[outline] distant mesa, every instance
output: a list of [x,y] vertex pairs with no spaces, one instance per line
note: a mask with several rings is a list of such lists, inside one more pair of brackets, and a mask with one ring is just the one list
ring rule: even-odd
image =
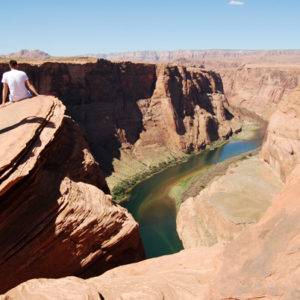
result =
[[1,57],[8,58],[17,58],[36,59],[48,59],[52,57],[47,53],[39,50],[34,50],[30,51],[26,49],[22,49],[22,50],[4,55]]
[[183,59],[184,64],[190,64],[191,62],[200,64],[203,63],[210,66],[215,66],[216,62],[222,61],[222,65],[225,61],[234,65],[251,62],[256,63],[268,62],[275,63],[295,63],[299,62],[300,50],[242,50],[220,49],[211,49],[207,50],[185,50],[163,51],[139,51],[116,53],[109,53],[87,54],[84,56],[102,58],[110,60],[124,60],[144,62],[167,62],[181,64]]
[[[75,55],[65,56],[65,58],[87,58],[105,59],[115,61],[127,61],[153,63],[168,63],[190,67],[198,67],[212,69],[228,67],[238,67],[244,64],[299,64],[300,49],[284,49],[262,50],[256,50],[220,49],[211,49],[201,50],[183,50],[161,51],[137,51],[123,52],[101,53],[87,53],[80,55]],[[0,55],[0,58],[11,58],[34,59],[53,59],[54,57],[43,51],[39,50],[28,50],[24,49],[17,52],[9,53],[6,55]]]

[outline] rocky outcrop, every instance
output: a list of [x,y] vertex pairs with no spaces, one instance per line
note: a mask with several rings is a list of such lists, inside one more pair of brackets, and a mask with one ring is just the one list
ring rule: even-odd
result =
[[33,300],[56,299],[72,299],[76,295],[78,299],[85,299],[98,300],[102,298],[106,300],[125,299],[131,300],[136,299],[154,300],[163,299],[210,299],[208,293],[210,288],[211,280],[215,275],[220,263],[219,258],[222,253],[222,247],[214,247],[212,248],[205,248],[189,249],[172,255],[149,259],[139,263],[123,266],[107,272],[101,276],[85,280],[74,277],[70,277],[59,279],[36,279],[28,281],[11,290],[0,299],[29,299]]
[[296,165],[300,163],[300,85],[298,88],[291,92],[288,98],[280,103],[275,113],[271,116],[261,153],[262,158],[269,164],[270,164],[279,176],[285,181],[287,176]]
[[[197,69],[163,65],[123,63],[113,63],[103,60],[96,63],[84,64],[46,63],[39,66],[27,65],[20,65],[20,69],[24,69],[32,80],[40,93],[54,95],[63,101],[67,108],[67,112],[76,120],[86,133],[92,152],[103,168],[106,176],[113,174],[108,180],[112,187],[117,182],[149,169],[149,167],[182,155],[186,152],[200,149],[214,140],[227,137],[234,131],[240,129],[240,123],[230,114],[228,104],[223,92],[221,79],[216,73]],[[0,64],[0,73],[8,67]]]
[[183,243],[184,248],[190,248],[202,246],[211,246],[219,242],[233,240],[243,231],[250,226],[258,222],[269,206],[275,195],[279,192],[283,185],[279,178],[275,175],[271,169],[267,166],[257,157],[251,157],[233,164],[227,171],[226,174],[213,181],[197,196],[186,199],[179,209],[176,222],[178,234]]
[[140,260],[144,258],[144,252],[136,223],[126,210],[115,204],[112,200],[106,183],[98,164],[90,153],[86,140],[80,128],[71,118],[64,115],[65,108],[58,99],[48,96],[41,96],[0,107],[0,140],[1,144],[0,167],[0,239],[1,243],[0,258],[0,292],[4,292],[27,279],[39,277],[58,277],[72,275],[87,277],[98,274],[118,265]]
[[300,81],[300,65],[267,65],[261,64],[257,65],[253,64],[247,64],[236,68],[217,69],[221,76],[224,86],[224,92],[230,104],[244,107],[254,112],[268,120],[272,114],[276,110],[278,103],[287,99],[290,91],[296,88]]
[[74,295],[81,299],[98,299],[102,297],[106,300],[123,299],[208,299],[216,300],[223,299],[243,300],[248,299],[298,299],[300,292],[300,250],[299,240],[300,224],[299,218],[300,208],[299,198],[300,190],[300,169],[298,166],[290,176],[284,188],[273,200],[272,205],[258,223],[244,232],[235,240],[224,246],[219,244],[209,248],[205,247],[184,250],[179,253],[152,259],[137,263],[113,269],[100,276],[83,281],[77,278],[71,277],[53,280],[37,279],[26,282],[11,290],[7,294],[3,295],[3,299],[37,299],[73,299]]

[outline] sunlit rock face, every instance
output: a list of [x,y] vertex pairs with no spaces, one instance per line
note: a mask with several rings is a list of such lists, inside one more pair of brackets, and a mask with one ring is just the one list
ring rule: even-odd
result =
[[295,299],[299,298],[300,275],[299,264],[300,259],[299,242],[300,223],[299,219],[300,207],[299,199],[300,191],[300,170],[299,165],[290,175],[284,188],[273,200],[272,206],[268,210],[259,223],[244,232],[235,240],[224,246],[220,244],[210,247],[203,247],[184,250],[179,253],[124,266],[113,269],[100,276],[85,280],[73,277],[69,277],[55,280],[37,279],[23,283],[5,294],[14,299],[51,299],[59,296],[65,299],[71,299],[74,294],[83,299],[99,299],[99,294],[105,299],[182,299],[244,299],[274,299],[282,297],[284,299]]
[[296,165],[300,163],[300,87],[291,92],[288,98],[280,103],[275,113],[271,116],[261,153],[261,157],[275,170],[278,175],[285,181],[289,173],[294,169]]
[[87,277],[98,274],[118,265],[137,261],[144,258],[144,252],[136,223],[128,212],[112,201],[106,182],[98,164],[90,153],[85,136],[77,124],[69,117],[65,116],[65,107],[56,97],[40,96],[10,104],[0,109],[0,140],[1,144],[0,167],[0,239],[1,243],[0,256],[0,292],[4,292],[18,284],[31,278],[42,277],[58,277],[72,275]]
[[236,68],[217,68],[217,70],[220,74],[223,82],[225,94],[230,104],[244,107],[267,119],[275,112],[277,106],[280,102],[288,99],[290,91],[296,88],[300,81],[300,65],[279,65],[273,64],[261,63],[259,64],[246,64]]

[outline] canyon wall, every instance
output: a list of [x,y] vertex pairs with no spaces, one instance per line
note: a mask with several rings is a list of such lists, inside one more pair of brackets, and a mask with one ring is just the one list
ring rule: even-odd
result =
[[94,57],[101,57],[114,60],[123,60],[151,62],[169,62],[167,63],[188,67],[199,67],[215,71],[220,73],[224,87],[224,92],[230,104],[244,107],[256,113],[266,119],[268,119],[276,109],[277,104],[282,100],[287,99],[289,92],[296,87],[300,81],[300,50],[223,50],[187,50],[165,51],[142,51],[123,53],[115,53],[94,55]]
[[[97,299],[101,297],[107,300],[120,298],[127,299],[231,299],[241,300],[250,299],[298,299],[300,295],[300,234],[300,204],[299,200],[300,190],[300,164],[298,160],[293,160],[294,154],[299,159],[299,153],[288,151],[283,147],[276,147],[276,153],[285,157],[285,161],[277,160],[283,167],[286,162],[294,161],[294,168],[287,168],[285,172],[286,183],[258,223],[250,227],[239,235],[234,241],[224,244],[219,243],[212,247],[201,247],[184,250],[176,254],[157,258],[113,269],[100,276],[85,280],[73,277],[52,280],[42,279],[35,279],[22,284],[3,295],[1,299],[25,299],[45,299],[63,297],[70,300],[75,295],[82,298]],[[292,134],[299,132],[299,97],[292,94],[286,112],[280,107],[276,113],[281,117],[271,117],[268,133],[273,128],[279,128],[292,120],[293,128]],[[284,136],[278,134],[281,139],[279,144],[286,145],[294,144],[300,137],[292,138],[289,134],[284,142]],[[265,142],[265,153],[269,149],[273,151],[267,134]]]
[[287,99],[289,92],[296,87],[300,81],[300,50],[177,50],[175,51],[143,51],[119,53],[101,54],[95,54],[90,56],[115,60],[126,60],[144,62],[163,62],[188,67],[199,67],[215,71],[220,73],[224,86],[224,92],[230,103],[231,104],[244,107],[267,119],[272,115],[280,101]]
[[300,84],[299,87],[292,91],[289,95],[289,97],[280,103],[275,113],[271,116],[261,153],[261,157],[272,167],[281,178],[285,181],[287,176],[300,161]]
[[[92,152],[107,176],[113,175],[107,179],[111,187],[123,180],[149,169],[153,165],[181,156],[186,152],[197,151],[218,138],[227,138],[231,133],[240,129],[241,123],[231,114],[227,101],[224,96],[222,82],[219,75],[213,72],[192,68],[149,64],[117,63],[101,60],[96,63],[79,64],[61,63],[45,63],[40,66],[21,64],[20,69],[25,70],[41,94],[49,94],[57,96],[67,106],[67,112],[76,120],[86,133]],[[4,72],[8,66],[0,63],[0,73]]]
[[266,119],[269,119],[272,114],[276,109],[278,104],[282,101],[287,99],[290,91],[297,87],[300,81],[300,65],[284,65],[246,64],[236,68],[215,68],[220,73],[224,87],[224,92],[230,104],[244,107],[256,113]]
[[18,284],[31,278],[42,277],[56,277],[75,275],[85,278],[102,273],[112,267],[143,259],[145,255],[137,224],[126,210],[112,201],[107,184],[97,162],[90,153],[85,136],[80,128],[71,118],[64,115],[65,107],[56,97],[40,96],[0,107],[0,140],[1,144],[0,165],[0,292],[4,292]]

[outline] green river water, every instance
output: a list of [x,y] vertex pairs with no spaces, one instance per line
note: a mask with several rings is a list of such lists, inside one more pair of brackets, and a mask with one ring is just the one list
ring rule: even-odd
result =
[[142,238],[145,248],[147,258],[155,257],[174,253],[184,249],[176,231],[176,205],[175,200],[169,197],[170,190],[174,185],[182,180],[194,175],[211,165],[213,165],[235,156],[258,148],[262,142],[264,130],[260,129],[255,132],[255,136],[250,140],[232,140],[227,144],[213,150],[204,150],[201,154],[193,156],[187,161],[170,167],[142,182],[132,189],[127,200],[120,204],[128,209],[135,219],[139,224]]

